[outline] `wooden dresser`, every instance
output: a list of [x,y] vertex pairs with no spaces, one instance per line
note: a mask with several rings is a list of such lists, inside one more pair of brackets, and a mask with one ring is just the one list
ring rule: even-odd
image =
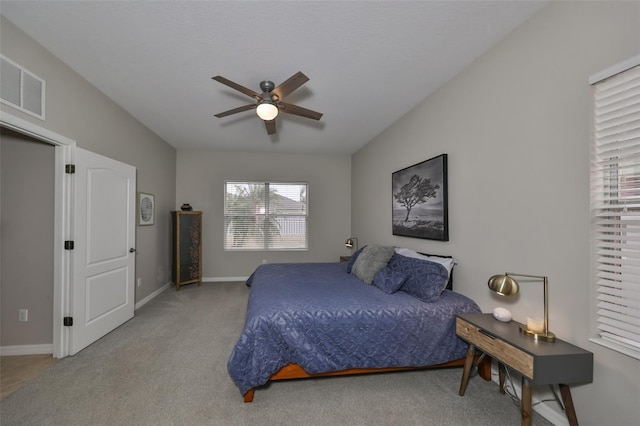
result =
[[172,219],[172,282],[178,291],[182,285],[196,283],[200,286],[202,283],[202,212],[198,211],[171,211]]

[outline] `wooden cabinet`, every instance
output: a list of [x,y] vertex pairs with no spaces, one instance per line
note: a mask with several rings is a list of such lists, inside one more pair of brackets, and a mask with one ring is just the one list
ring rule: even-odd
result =
[[202,212],[196,211],[172,211],[172,282],[178,291],[182,285],[196,283],[200,286],[202,282]]

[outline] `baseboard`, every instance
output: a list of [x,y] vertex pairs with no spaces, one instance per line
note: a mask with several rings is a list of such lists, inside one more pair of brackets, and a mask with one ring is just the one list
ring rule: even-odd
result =
[[53,354],[53,344],[37,344],[33,345],[24,345],[4,346],[0,346],[0,355],[3,356],[31,355],[42,354]]
[[[136,310],[140,308],[166,290],[173,284],[171,283],[167,283],[137,303],[135,305],[134,309]],[[221,277],[217,278],[203,278],[202,282],[233,282],[237,281],[244,282],[249,278],[247,277]]]
[[[36,345],[26,345],[4,346],[0,346],[0,355],[3,356],[29,355],[42,354],[53,354],[53,344],[40,344]],[[168,283],[163,286],[139,302],[135,304],[134,309],[136,310],[143,306],[168,288],[170,287],[170,283]]]
[[[549,389],[545,392],[535,389],[532,393],[532,409],[556,426],[569,426],[569,423],[565,413],[556,401],[549,401],[541,403],[539,401],[548,400],[554,398],[553,394]],[[520,398],[522,394],[521,383],[521,375],[513,378],[513,385],[517,394]],[[492,363],[492,381],[499,385],[499,377],[496,364]],[[512,371],[511,374],[517,374]],[[507,385],[505,382],[505,389]]]
[[134,309],[135,310],[139,309],[140,308],[163,292],[164,291],[170,287],[171,283],[167,283],[146,297],[142,300],[135,304]]
[[203,278],[202,282],[246,282],[249,277],[206,277],[204,278]]
[[[26,345],[4,346],[0,346],[0,356],[30,355],[41,354],[53,354],[53,344],[40,344],[38,345]],[[171,283],[167,283],[134,305],[134,309],[137,310],[152,300],[171,286]],[[247,277],[222,277],[218,278],[204,278],[202,282],[233,282],[237,281],[244,282],[249,278]]]
[[[533,408],[543,417],[556,426],[569,426],[569,423],[565,413],[559,408],[556,410],[552,408],[547,404],[541,404]],[[536,399],[531,400],[535,403]]]

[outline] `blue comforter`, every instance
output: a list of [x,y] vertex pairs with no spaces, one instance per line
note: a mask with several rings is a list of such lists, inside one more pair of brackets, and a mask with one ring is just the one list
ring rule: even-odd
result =
[[297,363],[309,373],[318,373],[356,368],[372,368],[434,365],[464,357],[468,345],[455,336],[455,315],[464,312],[481,312],[475,302],[460,294],[447,290],[435,301],[427,303],[401,291],[390,295],[346,272],[346,263],[333,263],[266,264],[258,267],[246,283],[251,286],[244,329],[228,361],[228,372],[243,396],[249,389],[266,383],[271,375],[289,363]]

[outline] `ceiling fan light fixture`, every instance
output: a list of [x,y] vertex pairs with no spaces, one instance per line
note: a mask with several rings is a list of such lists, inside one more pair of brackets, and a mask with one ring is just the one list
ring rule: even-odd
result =
[[263,120],[268,121],[275,119],[278,115],[279,111],[277,106],[273,102],[269,101],[262,101],[256,108],[256,112],[259,117]]
[[311,110],[295,105],[282,102],[285,97],[307,82],[309,78],[299,71],[276,87],[272,81],[265,80],[260,83],[261,94],[219,75],[211,78],[252,98],[255,102],[216,114],[215,117],[222,118],[234,114],[246,111],[251,109],[255,109],[258,117],[264,121],[266,126],[267,134],[271,135],[276,133],[275,124],[275,119],[279,114],[281,108],[284,113],[316,120],[320,120],[323,114],[316,111]]

